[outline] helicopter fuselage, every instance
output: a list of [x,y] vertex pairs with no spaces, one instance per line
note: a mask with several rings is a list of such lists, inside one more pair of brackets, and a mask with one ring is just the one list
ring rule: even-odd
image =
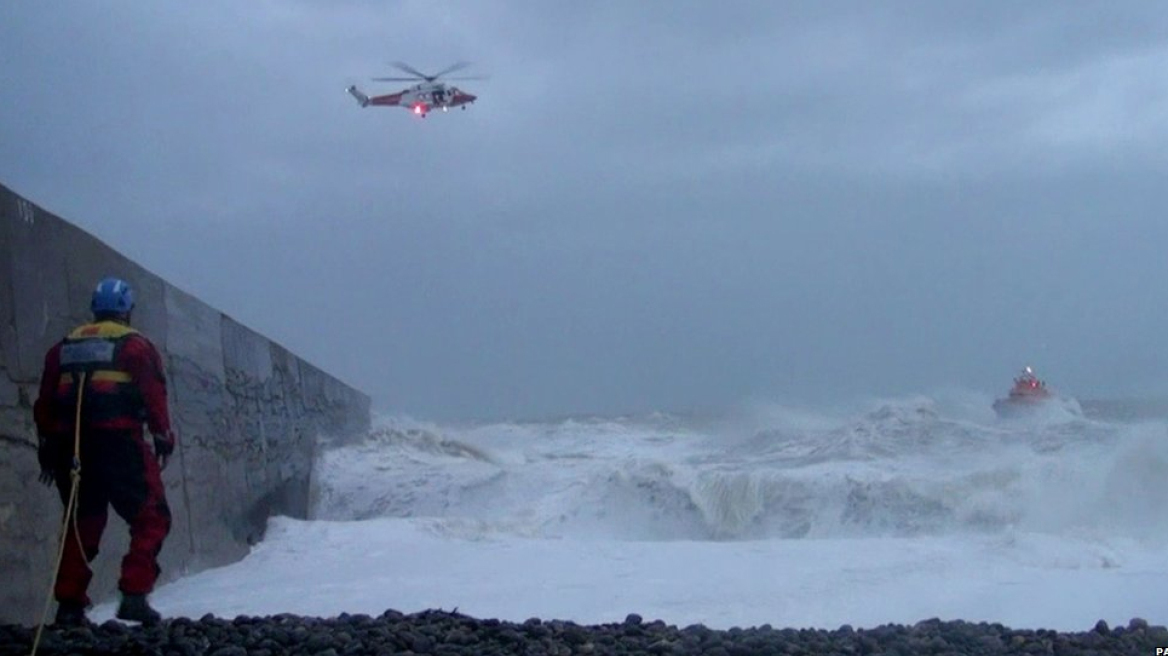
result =
[[416,114],[424,114],[433,109],[441,109],[445,110],[454,107],[460,107],[474,102],[477,97],[462,91],[453,85],[437,82],[435,83],[425,83],[416,85],[402,92],[401,105],[407,107]]
[[[447,110],[452,107],[465,107],[475,101],[477,97],[438,80],[443,76],[468,66],[468,62],[460,62],[448,67],[433,75],[427,75],[404,63],[396,62],[394,66],[410,76],[406,77],[386,77],[372,78],[376,81],[419,81],[414,85],[396,93],[370,97],[361,92],[356,86],[350,86],[347,90],[363,107],[371,105],[388,106],[401,106],[415,114],[423,117],[434,109]],[[450,79],[483,79],[478,77],[447,78]]]
[[477,97],[454,86],[438,82],[428,82],[415,85],[396,93],[370,97],[361,92],[353,85],[347,90],[364,106],[372,105],[383,106],[399,106],[407,109],[416,115],[424,117],[431,111],[438,109],[445,111],[455,107],[464,108],[475,101]]

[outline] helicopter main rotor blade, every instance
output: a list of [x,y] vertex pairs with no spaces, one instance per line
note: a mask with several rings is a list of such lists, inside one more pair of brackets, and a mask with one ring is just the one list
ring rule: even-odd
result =
[[457,77],[448,77],[443,79],[448,80],[457,81],[476,80],[483,80],[490,79],[485,76],[459,76]]
[[377,81],[384,81],[407,82],[413,82],[421,80],[425,80],[425,78],[411,77],[375,77],[370,80]]
[[450,73],[464,68],[470,65],[469,62],[460,61],[437,73],[432,77],[434,78],[441,77]]
[[405,63],[401,62],[392,62],[392,65],[401,70],[428,81],[432,81],[435,76],[429,76],[422,73]]

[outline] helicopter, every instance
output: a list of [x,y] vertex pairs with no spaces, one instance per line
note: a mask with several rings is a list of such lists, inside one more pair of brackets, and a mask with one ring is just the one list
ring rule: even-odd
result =
[[[371,78],[375,81],[418,81],[415,85],[396,93],[369,97],[354,85],[348,87],[347,92],[355,98],[363,108],[372,105],[402,107],[423,118],[434,109],[445,111],[452,107],[460,107],[464,110],[477,99],[477,96],[463,91],[438,79],[468,66],[468,62],[458,62],[433,75],[427,75],[402,62],[393,62],[393,66],[410,75],[409,77],[387,77]],[[451,80],[476,80],[485,78],[476,76],[468,77],[445,78]]]

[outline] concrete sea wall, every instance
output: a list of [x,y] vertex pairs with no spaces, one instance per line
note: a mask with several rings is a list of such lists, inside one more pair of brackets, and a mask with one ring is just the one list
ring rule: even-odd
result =
[[[88,320],[88,300],[95,282],[108,274],[123,277],[136,289],[134,325],[156,344],[167,366],[171,414],[181,444],[163,475],[174,524],[160,557],[164,580],[240,559],[261,536],[267,517],[276,514],[305,518],[309,507],[309,481],[316,446],[321,438],[344,438],[369,429],[370,399],[131,261],[92,236],[0,185],[0,581],[0,623],[37,623],[49,588],[59,538],[61,506],[56,490],[39,485],[31,407],[35,399],[45,351],[73,327]],[[128,543],[126,526],[111,512],[90,592],[95,601],[115,594],[118,565]]]

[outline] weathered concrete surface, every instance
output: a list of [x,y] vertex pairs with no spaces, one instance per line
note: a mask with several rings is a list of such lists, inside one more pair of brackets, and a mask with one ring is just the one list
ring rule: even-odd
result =
[[[0,581],[0,623],[32,624],[38,621],[48,591],[58,538],[61,507],[56,490],[37,483],[36,438],[31,413],[45,351],[76,325],[88,319],[88,299],[95,282],[106,275],[119,275],[134,285],[137,301],[133,322],[163,353],[167,367],[172,419],[180,436],[180,445],[163,477],[173,515],[173,528],[160,557],[164,579],[237,560],[260,538],[267,518],[275,513],[305,518],[308,510],[309,478],[317,441],[341,438],[368,430],[369,399],[246,327],[138,266],[90,235],[0,186]],[[111,513],[90,593],[97,600],[114,595],[118,566],[128,543],[125,525]]]

